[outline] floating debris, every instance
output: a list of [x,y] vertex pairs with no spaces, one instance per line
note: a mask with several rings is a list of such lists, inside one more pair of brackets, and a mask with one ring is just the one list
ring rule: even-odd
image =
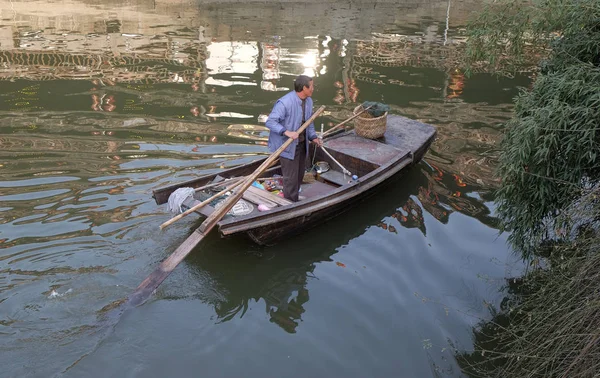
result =
[[68,294],[72,292],[72,289],[69,289],[65,292],[61,294],[57,292],[57,291],[53,289],[48,297],[48,299],[53,299],[59,297],[63,297],[63,296]]

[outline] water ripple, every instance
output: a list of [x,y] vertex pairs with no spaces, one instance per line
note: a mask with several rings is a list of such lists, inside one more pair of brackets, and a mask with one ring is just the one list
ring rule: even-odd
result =
[[34,186],[48,184],[53,184],[62,183],[66,182],[79,180],[81,178],[75,177],[66,177],[55,176],[51,177],[39,178],[24,180],[0,181],[0,187],[6,187],[4,188],[15,187],[19,187]]

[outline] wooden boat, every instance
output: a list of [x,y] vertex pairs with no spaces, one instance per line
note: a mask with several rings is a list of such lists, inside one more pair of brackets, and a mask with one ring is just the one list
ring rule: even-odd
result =
[[[246,235],[258,244],[265,245],[273,244],[281,239],[304,231],[341,214],[355,203],[363,200],[375,193],[377,189],[421,160],[435,138],[436,131],[433,126],[396,115],[388,115],[386,134],[378,140],[366,139],[356,135],[353,131],[341,131],[325,138],[324,147],[331,157],[318,147],[314,162],[321,161],[327,162],[330,168],[327,172],[317,173],[315,179],[302,184],[301,195],[306,198],[294,203],[269,192],[252,186],[244,194],[243,198],[248,213],[244,215],[229,214],[217,223],[221,236]],[[222,179],[250,175],[265,159],[259,159],[254,162],[178,184],[154,190],[153,196],[157,204],[164,204],[175,190],[182,187],[199,188]],[[183,203],[182,207],[191,208],[210,195],[198,191],[194,196]],[[270,177],[281,173],[280,167],[276,166],[267,170],[261,177]],[[207,205],[197,212],[203,216],[209,216],[216,208]],[[315,146],[311,144],[307,161],[307,168],[311,168]],[[359,178],[354,180],[341,169],[336,161]],[[258,204],[267,205],[271,209],[266,211],[258,211]],[[216,187],[209,189],[219,191]]]

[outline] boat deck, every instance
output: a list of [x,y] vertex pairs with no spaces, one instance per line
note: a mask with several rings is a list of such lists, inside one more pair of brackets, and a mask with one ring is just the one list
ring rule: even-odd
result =
[[312,183],[301,184],[301,195],[308,199],[322,196],[334,190],[337,186],[332,185],[324,182],[316,181]]

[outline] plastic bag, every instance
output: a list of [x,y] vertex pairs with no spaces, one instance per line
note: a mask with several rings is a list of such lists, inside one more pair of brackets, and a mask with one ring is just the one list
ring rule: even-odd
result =
[[367,107],[371,106],[371,108],[367,111],[371,116],[375,117],[379,117],[390,111],[390,106],[382,103],[365,101],[362,105],[362,107],[366,109]]

